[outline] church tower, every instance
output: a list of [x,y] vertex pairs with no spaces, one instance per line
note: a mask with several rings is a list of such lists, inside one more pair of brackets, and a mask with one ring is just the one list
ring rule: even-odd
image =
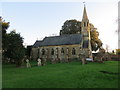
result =
[[89,23],[89,20],[87,15],[86,8],[85,4],[84,3],[84,8],[82,20],[82,25],[83,27],[87,27]]
[[83,42],[83,47],[86,52],[87,55],[88,53],[88,57],[91,58],[92,58],[92,53],[91,46],[91,42],[90,31],[90,27],[89,20],[87,14],[86,7],[84,3],[84,8],[82,20],[81,26],[82,28]]

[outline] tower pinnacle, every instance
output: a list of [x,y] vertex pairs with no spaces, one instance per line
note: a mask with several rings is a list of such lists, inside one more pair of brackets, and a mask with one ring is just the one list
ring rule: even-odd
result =
[[88,18],[86,10],[85,2],[83,2],[84,4],[84,8],[82,21],[84,20],[88,20]]

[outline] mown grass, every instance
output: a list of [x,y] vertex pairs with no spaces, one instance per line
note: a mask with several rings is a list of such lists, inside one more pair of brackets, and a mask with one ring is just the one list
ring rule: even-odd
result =
[[[49,65],[39,67],[35,66],[31,68],[15,68],[15,66],[13,65],[3,65],[3,74],[2,72],[3,78],[3,88],[118,88],[118,75],[109,74],[100,72],[101,71],[105,71],[118,73],[118,62],[116,61],[107,61],[103,63],[96,63],[88,62],[88,64],[84,65],[81,64],[81,62],[73,62],[65,63],[51,64],[47,64]],[[34,64],[36,63],[31,63]]]

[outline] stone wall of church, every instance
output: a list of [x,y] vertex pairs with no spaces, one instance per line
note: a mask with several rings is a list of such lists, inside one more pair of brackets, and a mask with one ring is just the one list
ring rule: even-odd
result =
[[42,47],[40,48],[40,52],[39,56],[42,58],[53,59],[60,59],[58,60],[64,61],[69,58],[71,59],[76,58],[78,58],[80,52],[81,46],[79,45],[64,45],[60,46],[54,46]]
[[39,52],[39,48],[32,48],[31,57],[34,61],[35,60],[38,58]]
[[62,45],[60,46],[52,46],[40,47],[39,52],[40,52],[39,55],[40,58],[46,58],[48,60],[53,61],[51,60],[55,61],[55,60],[59,62],[67,62],[72,59],[77,58],[81,57],[80,56],[80,54],[82,50],[82,46],[80,45]]
[[67,62],[77,58],[79,60],[81,60],[82,56],[83,53],[85,56],[86,57],[90,57],[90,53],[91,53],[89,49],[87,48],[83,49],[82,46],[83,45],[62,45],[60,46],[45,46],[37,48],[32,48],[32,52],[31,55],[33,60],[37,60],[38,57],[41,58],[45,59],[49,61],[65,62]]

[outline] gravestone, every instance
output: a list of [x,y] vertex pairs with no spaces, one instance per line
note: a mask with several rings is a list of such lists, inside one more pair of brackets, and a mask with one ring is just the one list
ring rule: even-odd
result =
[[43,66],[46,65],[46,60],[48,59],[44,58],[41,60],[43,60],[42,64]]
[[31,67],[31,66],[28,59],[26,59],[26,63],[27,61],[26,66],[27,68]]
[[38,58],[38,66],[41,66],[41,60],[42,59]]
[[81,58],[83,66],[85,63],[86,65],[86,59],[85,54],[86,54],[84,50],[82,53],[81,51],[80,57],[81,55],[80,59]]
[[84,54],[82,57],[82,63],[83,65],[86,64],[86,59]]

